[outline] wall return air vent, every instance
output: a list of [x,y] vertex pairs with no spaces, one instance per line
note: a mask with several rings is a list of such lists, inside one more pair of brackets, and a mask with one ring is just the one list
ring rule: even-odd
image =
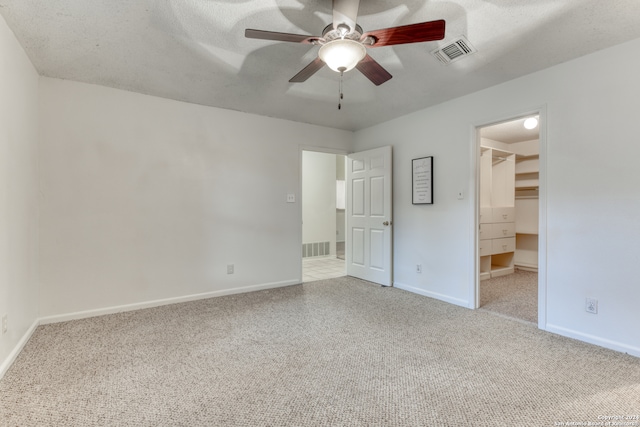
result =
[[449,64],[474,53],[477,51],[464,36],[460,36],[460,37],[448,44],[431,52],[431,54],[444,64]]

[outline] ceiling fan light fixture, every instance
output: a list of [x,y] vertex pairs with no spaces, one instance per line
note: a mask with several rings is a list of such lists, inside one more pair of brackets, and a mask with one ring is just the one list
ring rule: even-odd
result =
[[366,55],[366,49],[362,44],[357,41],[349,39],[337,39],[328,42],[321,46],[318,55],[324,61],[328,67],[337,72],[348,71],[354,68]]

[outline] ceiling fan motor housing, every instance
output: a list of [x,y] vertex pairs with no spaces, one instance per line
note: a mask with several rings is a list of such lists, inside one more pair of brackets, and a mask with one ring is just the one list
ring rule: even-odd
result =
[[[341,28],[339,25],[338,29],[334,29],[333,24],[328,24],[324,29],[322,33],[322,38],[327,42],[338,39],[348,39],[358,41],[361,39],[363,32],[362,28],[356,24],[356,28],[350,32],[345,33],[339,29]],[[345,27],[349,27],[345,25]]]

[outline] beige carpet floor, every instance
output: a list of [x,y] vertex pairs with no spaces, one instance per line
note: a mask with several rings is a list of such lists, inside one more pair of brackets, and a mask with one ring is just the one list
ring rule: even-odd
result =
[[640,359],[538,330],[534,325],[493,315],[481,310],[469,310],[392,288],[385,288],[345,277],[273,290],[210,299],[39,327],[0,384],[0,426],[551,426],[569,422],[598,422],[600,416],[632,415],[640,413]]
[[530,322],[537,324],[538,275],[537,272],[533,272],[521,270],[516,270],[514,274],[503,276],[481,281],[480,284],[480,308],[506,316]]

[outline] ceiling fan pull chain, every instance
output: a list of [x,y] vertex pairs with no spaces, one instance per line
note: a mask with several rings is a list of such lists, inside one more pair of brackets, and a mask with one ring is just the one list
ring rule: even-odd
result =
[[340,70],[339,89],[339,101],[338,108],[340,111],[341,107],[341,102],[343,98],[343,74],[345,70],[345,68],[344,67],[340,67],[339,72]]

